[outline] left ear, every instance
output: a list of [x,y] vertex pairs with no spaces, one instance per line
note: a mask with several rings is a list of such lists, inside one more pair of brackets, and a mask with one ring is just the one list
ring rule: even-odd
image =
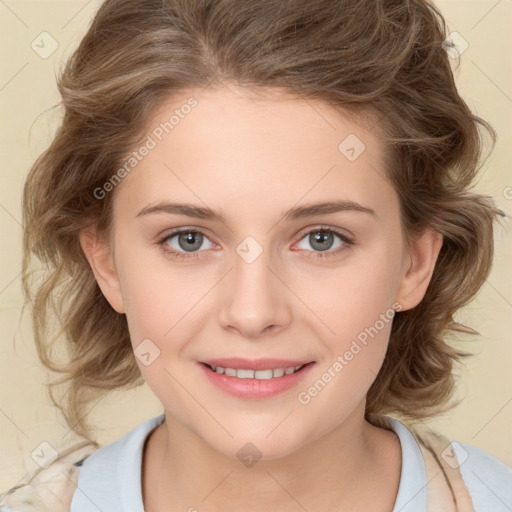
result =
[[443,235],[428,226],[417,239],[416,237],[407,249],[407,254],[404,263],[404,270],[397,294],[396,301],[403,307],[400,309],[404,311],[413,308],[419,304],[424,296],[431,279],[438,256],[443,243]]

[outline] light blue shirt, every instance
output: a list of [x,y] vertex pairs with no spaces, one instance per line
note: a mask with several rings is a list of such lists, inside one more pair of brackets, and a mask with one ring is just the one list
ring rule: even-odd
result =
[[[150,419],[139,425],[123,437],[97,450],[84,461],[79,476],[77,488],[73,496],[70,512],[144,512],[142,497],[142,452],[144,443],[150,432],[164,421],[165,414]],[[482,450],[467,444],[455,442],[450,439],[460,464],[461,474],[472,498],[476,512],[512,512],[512,469]],[[402,452],[402,464],[400,482],[396,502],[392,512],[427,512],[427,476],[422,454],[414,437],[407,427],[396,419],[387,417],[394,432],[399,436]]]

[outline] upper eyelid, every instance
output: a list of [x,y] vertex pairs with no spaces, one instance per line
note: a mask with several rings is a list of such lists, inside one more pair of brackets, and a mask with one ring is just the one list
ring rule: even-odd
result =
[[300,232],[296,235],[302,238],[305,235],[311,232],[316,230],[321,231],[331,231],[335,233],[333,234],[343,235],[350,239],[354,239],[355,237],[351,232],[344,228],[333,227],[325,225],[316,225],[318,226],[309,227],[299,231]]

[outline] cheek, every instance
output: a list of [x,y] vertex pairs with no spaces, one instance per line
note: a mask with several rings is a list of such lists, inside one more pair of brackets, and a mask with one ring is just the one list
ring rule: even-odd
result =
[[399,257],[394,249],[388,251],[383,245],[380,250],[356,253],[344,264],[307,278],[302,277],[297,282],[297,293],[318,316],[322,321],[324,335],[330,332],[332,338],[343,346],[349,338],[354,338],[361,332],[378,322],[379,329],[389,334],[379,320],[382,314],[391,316],[400,279],[401,270]]
[[[352,266],[345,272],[339,272],[329,280],[329,292],[325,294],[323,302],[319,301],[310,308],[319,312],[323,322],[319,322],[315,336],[322,341],[325,355],[320,362],[318,371],[312,379],[301,387],[297,399],[306,413],[322,415],[322,411],[329,410],[329,420],[324,427],[328,430],[332,425],[339,423],[363,400],[376,377],[385,358],[394,315],[393,305],[398,273],[384,258],[379,262],[373,260],[373,265]],[[310,294],[312,301],[316,294]]]
[[[385,357],[394,314],[393,308],[401,270],[398,252],[395,248],[381,244],[378,250],[362,252],[345,265],[319,279],[311,279],[301,292],[303,297],[308,296],[307,302],[313,312],[317,312],[322,321],[315,321],[315,336],[324,344],[324,354],[314,382],[305,383],[303,389],[303,403],[315,402],[316,407],[328,407],[330,403],[345,404],[337,411],[341,416],[353,407],[364,397],[379,371]],[[322,282],[324,293],[320,293],[319,286]]]
[[126,269],[121,286],[126,315],[130,330],[132,341],[135,345],[143,338],[160,338],[172,327],[171,323],[173,319],[169,317],[169,311],[173,310],[179,298],[175,293],[164,293],[166,282],[162,279],[157,279],[148,272],[140,273]]
[[[121,289],[131,341],[139,368],[145,380],[162,402],[169,398],[169,389],[175,390],[171,393],[175,404],[182,399],[180,388],[173,380],[169,372],[178,372],[177,378],[182,381],[184,377],[174,363],[184,359],[191,359],[187,350],[202,328],[210,299],[209,293],[217,280],[208,270],[191,272],[176,264],[172,265],[161,255],[148,261],[148,255],[141,250],[139,254],[131,253],[129,257],[120,262],[118,270],[120,277]],[[189,391],[198,393],[193,382],[188,384]]]
[[183,269],[177,264],[170,264],[157,248],[137,247],[130,247],[121,239],[118,243],[119,247],[127,246],[123,256],[118,265],[122,296],[128,322],[132,336],[132,341],[135,345],[143,338],[167,339],[172,335],[173,330],[187,322],[188,313],[205,293],[203,289],[205,281],[196,276],[192,276],[184,264]]

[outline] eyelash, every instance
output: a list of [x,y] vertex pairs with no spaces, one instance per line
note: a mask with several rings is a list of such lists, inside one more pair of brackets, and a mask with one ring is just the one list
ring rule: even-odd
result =
[[[168,249],[166,242],[170,239],[177,235],[184,232],[189,233],[199,233],[208,238],[207,234],[200,229],[194,228],[179,228],[166,235],[166,236],[157,241],[157,245],[161,248],[163,252],[171,256],[172,258],[186,260],[194,260],[200,257],[199,254],[201,251],[190,253],[182,252]],[[321,226],[305,232],[301,235],[300,240],[301,240],[307,235],[318,232],[337,235],[345,245],[333,251],[318,252],[310,251],[316,255],[311,258],[320,260],[332,257],[350,246],[354,244],[353,240],[343,233],[332,228]]]

